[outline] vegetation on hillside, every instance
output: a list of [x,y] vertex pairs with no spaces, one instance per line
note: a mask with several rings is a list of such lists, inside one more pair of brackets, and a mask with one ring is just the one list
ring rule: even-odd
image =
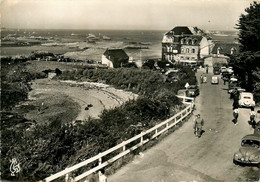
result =
[[[81,81],[85,80],[102,82],[113,85],[117,88],[126,89],[139,94],[139,99],[129,101],[119,107],[109,110],[104,110],[99,119],[94,119],[90,118],[86,121],[73,124],[63,122],[59,116],[54,117],[43,123],[36,120],[31,121],[24,118],[21,114],[16,112],[14,106],[27,98],[27,94],[30,89],[29,81],[38,78],[47,77],[45,73],[33,73],[25,69],[26,62],[17,64],[6,62],[3,69],[2,80],[4,87],[2,87],[2,105],[1,132],[2,149],[1,152],[1,174],[3,179],[23,181],[34,181],[42,179],[71,165],[78,163],[114,146],[122,141],[132,137],[144,130],[149,128],[179,111],[181,105],[179,100],[175,96],[177,90],[184,87],[185,83],[196,84],[195,76],[191,69],[181,67],[180,81],[172,83],[166,81],[165,77],[161,73],[149,70],[142,70],[131,68],[110,69],[106,70],[92,69],[80,69],[62,72],[57,79],[71,79]],[[10,160],[15,157],[21,166],[21,171],[15,176],[10,176]],[[15,92],[20,93],[12,97]]]

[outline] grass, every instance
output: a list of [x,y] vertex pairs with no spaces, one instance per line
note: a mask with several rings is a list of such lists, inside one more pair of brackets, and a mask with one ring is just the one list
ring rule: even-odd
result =
[[22,105],[17,108],[17,111],[23,115],[24,115],[26,119],[31,120],[36,120],[38,124],[42,123],[45,123],[56,118],[60,118],[64,123],[67,123],[73,121],[77,116],[79,112],[80,106],[75,102],[71,99],[64,95],[44,95],[44,93],[41,97],[36,100],[32,101],[27,101],[27,105]]

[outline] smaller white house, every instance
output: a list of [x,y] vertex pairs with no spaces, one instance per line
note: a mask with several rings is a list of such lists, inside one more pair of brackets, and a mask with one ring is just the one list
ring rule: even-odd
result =
[[123,67],[124,64],[128,63],[129,59],[129,57],[125,52],[123,49],[107,49],[102,56],[102,64],[104,64],[108,66],[110,68],[116,68]]

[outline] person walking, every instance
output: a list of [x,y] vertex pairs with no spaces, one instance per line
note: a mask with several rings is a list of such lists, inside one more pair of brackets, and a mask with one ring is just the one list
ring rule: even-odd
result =
[[236,87],[233,93],[233,97],[232,95],[233,99],[233,111],[234,109],[239,107],[239,91],[237,89]]
[[203,81],[203,74],[201,74],[200,78],[200,82],[202,85]]
[[250,118],[249,123],[254,129],[256,127],[256,123],[255,118],[256,114],[253,107],[252,109],[251,107],[251,110],[249,114],[250,114]]
[[234,120],[233,118],[233,122],[236,126],[238,123],[238,121],[237,120],[239,115],[239,111],[238,108],[236,108],[233,110],[233,114]]
[[202,133],[202,126],[204,125],[204,121],[200,116],[200,114],[196,114],[198,115],[195,115],[194,124],[193,126],[194,130],[194,134],[199,138],[201,137]]

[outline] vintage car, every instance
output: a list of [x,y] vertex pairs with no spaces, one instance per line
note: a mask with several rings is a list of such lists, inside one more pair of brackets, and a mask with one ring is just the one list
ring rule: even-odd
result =
[[260,135],[252,134],[250,134],[243,137],[242,140],[240,149],[236,152],[234,153],[233,160],[234,164],[241,164],[254,165],[258,165],[256,166],[260,167]]
[[228,67],[226,70],[231,74],[233,74],[234,70],[233,72],[233,67]]
[[218,84],[219,82],[218,77],[216,76],[212,76],[211,83],[212,84]]
[[213,67],[213,74],[215,75],[219,75],[220,73],[220,68],[218,67]]
[[223,65],[220,69],[220,71],[221,73],[226,72],[227,72],[227,68],[224,66]]
[[247,107],[251,108],[255,106],[255,102],[253,98],[253,94],[249,92],[241,92],[239,96],[239,107]]
[[254,133],[255,135],[259,135],[260,137],[260,121],[258,121],[258,125],[257,123],[254,129]]
[[191,97],[195,97],[199,95],[199,89],[197,85],[188,85],[190,86],[186,89],[182,89],[177,92],[178,95]]

